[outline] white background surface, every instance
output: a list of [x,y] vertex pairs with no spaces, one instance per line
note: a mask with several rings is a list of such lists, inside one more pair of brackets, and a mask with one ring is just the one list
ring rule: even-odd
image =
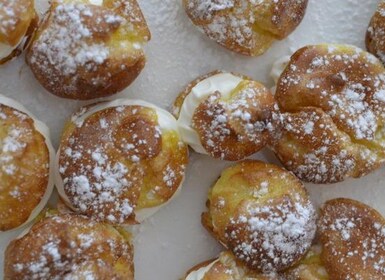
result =
[[[269,77],[269,72],[274,61],[281,56],[286,55],[307,44],[329,42],[348,43],[363,47],[366,28],[377,4],[378,0],[310,0],[306,16],[300,27],[286,40],[276,43],[263,57],[249,58],[231,53],[210,41],[189,22],[181,6],[181,0],[138,0],[148,21],[152,34],[152,40],[147,47],[148,62],[144,71],[131,87],[114,97],[123,97],[140,98],[168,109],[177,95],[186,84],[200,75],[216,69],[220,69],[244,73],[272,87],[272,81]],[[221,249],[200,225],[200,214],[204,209],[208,189],[219,175],[221,170],[230,164],[203,156],[192,154],[183,191],[179,197],[136,230],[135,245],[136,280],[175,280],[183,276],[186,270],[198,263],[216,256]],[[47,93],[34,79],[29,69],[24,62],[24,58],[20,57],[4,66],[0,66],[0,93],[19,101],[50,127],[53,141],[56,148],[65,119],[83,103],[64,100]],[[314,201],[318,204],[332,197],[349,197],[358,199],[374,207],[385,215],[385,167],[366,177],[330,186],[308,186]],[[0,234],[0,254],[2,254],[10,239],[19,233]],[[263,152],[255,157],[272,162],[276,161],[274,156],[268,152]],[[2,256],[0,256],[0,279],[2,279]]]

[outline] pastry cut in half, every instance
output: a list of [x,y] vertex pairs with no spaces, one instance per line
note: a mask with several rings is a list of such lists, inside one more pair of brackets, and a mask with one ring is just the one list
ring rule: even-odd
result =
[[293,174],[277,166],[257,161],[244,161],[224,170],[219,178],[210,191],[207,205],[209,210],[202,215],[202,224],[218,241],[233,253],[237,260],[244,264],[250,269],[260,273],[280,272],[292,267],[304,257],[311,246],[316,232],[316,212],[304,186]]
[[329,280],[328,276],[324,268],[320,259],[320,246],[313,246],[302,260],[295,266],[281,273],[266,273],[268,274],[259,273],[248,268],[243,264],[237,260],[231,252],[227,251],[221,253],[218,258],[208,261],[202,263],[189,270],[182,280],[247,280],[251,279],[256,280]]
[[88,279],[103,280],[107,279],[134,280],[133,249],[130,235],[122,229],[115,228],[108,224],[97,222],[85,216],[66,214],[45,217],[32,226],[26,233],[10,243],[5,252],[4,280],[33,279],[39,279],[43,280],[54,279]]
[[113,101],[97,104],[83,108],[73,116],[64,128],[57,157],[55,182],[59,193],[65,204],[74,211],[94,218],[100,221],[123,225],[138,223],[154,213],[177,195],[182,185],[188,160],[188,148],[181,140],[176,121],[172,115],[166,111],[144,101],[124,99],[119,99]]
[[2,0],[0,3],[0,65],[19,55],[23,50],[25,42],[31,35],[36,28],[38,21],[38,17],[35,11],[34,0]]
[[15,101],[0,95],[0,234],[7,231],[18,228],[30,222],[37,216],[47,203],[53,190],[53,168],[55,153],[49,137],[49,131],[46,125],[35,119],[22,105]]
[[376,280],[385,279],[385,220],[382,215],[370,207],[360,202],[349,199],[341,198],[328,201],[322,206],[319,222],[319,236],[322,246],[322,253],[321,257],[330,278],[334,280],[357,279],[367,279]]
[[28,48],[26,60],[38,81],[51,93],[64,98],[85,100],[109,96],[123,90],[133,82],[144,67],[146,61],[143,47],[146,42],[150,40],[151,35],[139,6],[135,0],[53,0],[49,9],[32,40]]
[[297,51],[291,58],[278,81],[275,97],[278,103],[281,114],[281,136],[271,146],[284,166],[303,181],[315,183],[334,183],[342,181],[350,177],[356,178],[366,175],[381,166],[385,160],[385,70],[381,62],[371,54],[353,46],[343,45],[324,44],[307,46]]
[[186,88],[175,100],[173,112],[178,120],[178,124],[184,141],[196,152],[224,160],[235,161],[243,159],[257,152],[270,143],[276,129],[274,125],[278,116],[276,103],[272,94],[264,85],[245,76],[219,71],[215,71],[199,78],[192,82]]
[[385,64],[385,1],[381,0],[374,15],[373,16],[369,24],[366,35],[366,44],[367,50],[376,56]]
[[308,2],[307,0],[262,0],[258,1],[242,0],[183,0],[184,6],[187,14],[191,21],[195,25],[211,39],[229,50],[245,55],[252,56],[260,55],[267,51],[274,41],[283,39],[293,32],[301,22],[305,14]]

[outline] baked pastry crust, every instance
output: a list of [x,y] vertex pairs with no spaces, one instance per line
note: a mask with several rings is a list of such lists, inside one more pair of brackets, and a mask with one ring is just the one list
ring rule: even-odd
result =
[[[264,275],[251,270],[246,267],[236,259],[232,253],[227,251],[221,253],[217,259],[209,261],[204,262],[200,264],[189,270],[183,280],[226,280],[242,279],[265,280],[277,280],[278,275]],[[198,270],[209,266],[212,265],[206,272],[201,279],[197,279],[195,278],[189,279],[189,275],[194,272],[198,271]]]
[[276,40],[280,40],[286,38],[300,23],[304,17],[308,1],[306,0],[271,0],[253,1],[241,0],[237,1],[233,0],[183,0],[184,6],[187,14],[193,23],[209,37],[225,48],[244,55],[255,56],[263,54],[271,45]]
[[34,8],[34,0],[3,0],[0,4],[0,43],[15,49],[7,57],[0,57],[0,65],[21,54],[25,44],[23,38],[29,38],[37,27],[38,17]]
[[[295,266],[281,273],[277,273],[261,274],[249,269],[243,264],[236,260],[235,256],[229,251],[222,252],[217,259],[204,262],[194,267],[188,271],[183,279],[186,280],[233,280],[238,279],[269,280],[329,280],[328,275],[323,265],[321,258],[321,247],[317,245],[311,247],[306,256]],[[193,276],[199,276],[194,278]]]
[[10,243],[5,253],[5,280],[32,279],[90,279],[89,276],[96,280],[117,279],[134,280],[133,251],[129,234],[106,224],[95,222],[84,216],[67,214],[48,217],[38,222],[23,236]]
[[376,56],[385,64],[385,16],[384,18],[385,1],[380,1],[377,9],[370,22],[366,35],[366,44],[367,50]]
[[54,153],[52,145],[49,140],[48,129],[45,125],[36,120],[18,103],[10,99],[0,96],[0,232],[15,229],[31,221],[42,209],[47,202],[50,195],[53,189],[53,177],[50,172],[53,161]]
[[382,165],[385,160],[385,89],[384,78],[385,70],[380,61],[370,54],[352,46],[324,44],[304,47],[296,52],[291,58],[290,62],[280,77],[275,95],[282,114],[282,136],[271,146],[285,167],[296,174],[301,180],[316,183],[333,183],[342,181],[348,177],[361,177],[371,172]]
[[316,224],[315,210],[303,185],[294,175],[274,165],[256,161],[245,161],[225,170],[210,192],[208,203],[208,212],[202,214],[202,225],[219,241],[227,248],[231,250],[238,259],[250,268],[258,272],[272,272],[282,271],[296,264],[306,253],[310,247],[315,236]]
[[146,61],[142,45],[149,41],[151,36],[144,17],[136,0],[118,1],[106,0],[100,5],[92,5],[90,1],[72,0],[59,1],[55,0],[39,27],[27,51],[26,60],[39,82],[50,92],[61,97],[80,100],[99,98],[114,94],[124,89],[134,81],[144,67]]
[[67,124],[63,133],[57,158],[57,168],[56,185],[65,203],[76,212],[91,216],[98,220],[118,224],[130,224],[141,222],[142,218],[138,217],[139,211],[156,210],[172,199],[179,191],[184,179],[185,170],[188,160],[188,148],[180,139],[175,120],[170,114],[146,102],[120,99],[107,103],[102,103],[82,108]]
[[319,223],[319,234],[323,249],[322,254],[322,260],[331,279],[335,280],[356,279],[371,279],[376,280],[384,279],[385,275],[385,264],[384,260],[385,250],[385,220],[378,212],[370,207],[355,200],[341,198],[329,201],[324,204],[322,208]]
[[[217,70],[198,78],[186,86],[184,91],[179,94],[174,103],[172,110],[180,125],[186,125],[196,133],[203,150],[211,156],[215,158],[219,158],[224,160],[235,161],[243,159],[257,152],[265,147],[270,141],[274,134],[276,127],[273,123],[278,123],[275,119],[279,115],[274,97],[268,89],[263,85],[245,76],[233,73],[228,73]],[[193,109],[191,123],[187,124],[181,122],[181,112],[184,108],[186,99],[192,92],[194,88],[202,82],[209,82],[212,78],[222,75],[231,75],[241,80],[235,88],[227,95],[217,89],[199,101],[198,107]],[[185,132],[181,129],[182,137]],[[186,109],[187,113],[191,109]],[[188,139],[183,139],[188,143]]]

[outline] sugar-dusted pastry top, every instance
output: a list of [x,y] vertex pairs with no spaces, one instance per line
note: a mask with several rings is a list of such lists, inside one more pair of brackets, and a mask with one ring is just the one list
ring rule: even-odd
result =
[[54,0],[51,5],[50,9],[37,31],[28,50],[27,61],[36,77],[45,88],[52,93],[66,98],[79,99],[89,99],[101,97],[113,94],[125,88],[137,77],[144,66],[145,60],[143,46],[150,38],[150,32],[136,0],[102,1],[98,2],[86,0]]
[[99,280],[106,279],[129,280],[134,279],[133,250],[128,233],[106,224],[96,222],[84,216],[66,214],[57,216],[48,217],[38,222],[23,236],[10,243],[5,253],[4,280],[19,279],[92,279]]
[[29,34],[30,29],[37,17],[34,8],[34,0],[2,0],[0,3],[0,64],[4,63],[7,60],[11,57],[13,53],[18,47],[23,40],[25,36]]
[[221,45],[233,51],[246,55],[259,55],[265,52],[275,40],[285,38],[297,27],[304,17],[308,0],[266,0],[256,1],[242,0],[238,1],[234,0],[184,0],[184,4],[187,14],[193,23],[197,26],[210,38],[214,40]]
[[369,52],[370,52],[376,56],[385,64],[385,1],[381,0],[376,11],[371,20],[366,34],[366,46]]
[[56,182],[59,192],[66,203],[74,210],[102,221],[119,224],[126,224],[139,222],[148,215],[142,211],[147,210],[156,210],[174,197],[180,188],[184,178],[185,169],[188,161],[188,150],[186,145],[181,141],[175,119],[167,112],[151,104],[141,101],[119,99],[106,103],[101,103],[81,109],[66,126],[63,133],[57,158],[58,162]]
[[51,168],[50,164],[53,157],[53,149],[49,139],[48,130],[45,126],[26,113],[21,105],[10,99],[0,96],[0,232],[10,230],[18,227],[28,222],[36,216],[48,200],[53,188],[53,179],[50,175]]
[[356,201],[348,199],[335,199],[325,203],[321,210],[321,214],[319,222],[319,236],[323,247],[322,258],[326,269],[330,276],[330,279],[336,280],[357,279],[368,279],[379,280],[385,278],[385,220],[378,212],[368,206]]
[[295,53],[279,79],[276,92],[276,97],[282,116],[283,123],[282,134],[278,141],[272,146],[279,158],[286,168],[292,171],[302,180],[317,183],[332,183],[342,181],[348,177],[360,177],[369,173],[380,166],[385,160],[385,70],[380,61],[370,54],[352,46],[344,45],[329,45],[325,44],[305,47]]
[[251,155],[262,149],[270,140],[275,129],[273,122],[277,115],[277,107],[273,95],[265,86],[246,77],[235,74],[215,71],[197,79],[188,85],[175,101],[174,106],[174,114],[178,119],[178,124],[183,140],[199,153],[208,154],[216,158],[235,161]]
[[223,171],[221,176],[210,191],[208,203],[208,211],[202,215],[202,223],[223,245],[232,251],[237,259],[244,263],[250,268],[260,272],[282,271],[292,266],[304,256],[311,245],[315,234],[316,226],[315,220],[316,216],[314,208],[302,183],[291,173],[274,165],[256,161],[245,161]]

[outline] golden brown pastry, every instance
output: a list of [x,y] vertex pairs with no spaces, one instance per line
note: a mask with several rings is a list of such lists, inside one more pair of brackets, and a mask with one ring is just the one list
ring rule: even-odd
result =
[[215,71],[197,79],[188,85],[184,91],[179,95],[174,104],[174,114],[177,118],[183,140],[193,148],[196,152],[209,155],[215,158],[233,161],[243,159],[261,150],[270,140],[274,131],[274,118],[278,116],[276,103],[272,94],[265,86],[246,77],[234,74],[219,71]]
[[319,222],[319,230],[320,240],[323,247],[322,260],[331,279],[335,280],[358,279],[367,279],[376,280],[385,279],[385,220],[379,213],[370,207],[357,201],[342,198],[332,200],[325,203],[321,210],[321,216]]
[[0,95],[0,232],[11,230],[20,227],[33,220],[45,206],[53,190],[53,184],[52,165],[54,161],[54,151],[50,141],[48,128],[41,122],[33,118],[23,106],[15,101]]
[[62,215],[47,217],[38,222],[24,235],[10,243],[5,253],[4,280],[10,280],[37,279],[41,280],[56,279],[86,279],[105,280],[109,279],[124,280],[134,280],[133,251],[129,234],[110,225],[97,222],[83,216],[66,214]]
[[369,52],[370,52],[376,56],[385,64],[385,1],[381,0],[375,13],[372,18],[367,31],[366,36],[366,46]]
[[139,74],[145,65],[145,58],[143,46],[150,38],[150,32],[136,0],[119,1],[106,0],[102,1],[80,0],[53,0],[49,10],[29,46],[26,59],[38,81],[50,92],[61,97],[73,99],[92,99],[111,95],[122,90],[131,84]]
[[225,170],[210,192],[208,203],[208,211],[202,215],[202,223],[209,232],[227,248],[231,250],[238,260],[246,264],[249,268],[259,272],[271,272],[282,271],[294,265],[304,256],[311,246],[316,230],[316,214],[307,192],[301,182],[289,172],[274,165],[256,161],[244,161]]
[[321,250],[320,246],[313,246],[299,264],[281,273],[277,273],[261,274],[249,269],[243,264],[237,260],[231,252],[227,251],[220,254],[218,258],[208,261],[202,263],[189,270],[183,280],[262,280],[328,280],[329,278],[320,258]]
[[101,103],[83,108],[71,118],[65,127],[61,140],[57,157],[56,184],[60,195],[66,204],[76,212],[115,224],[130,224],[140,222],[151,215],[177,195],[183,182],[185,170],[188,160],[188,147],[181,141],[176,121],[170,113],[143,101],[124,99],[119,99],[105,103]]
[[255,56],[263,54],[271,45],[276,40],[280,40],[286,38],[300,23],[304,17],[308,1],[306,0],[263,0],[259,1],[241,0],[183,0],[186,12],[192,22],[210,38],[226,48],[233,51],[244,55]]
[[283,273],[282,273],[281,277],[285,280],[328,280],[334,278],[330,278],[324,266],[323,262],[321,258],[322,248],[318,245],[313,245],[305,257],[295,267],[291,268]]
[[282,134],[272,146],[275,152],[285,167],[296,174],[301,180],[316,183],[332,183],[342,181],[348,177],[362,177],[384,164],[385,157],[385,70],[380,61],[370,54],[352,46],[325,44],[305,47],[295,53],[279,79],[275,95],[281,111],[283,123]]
[[205,262],[198,265],[193,268],[189,271],[187,273],[183,280],[244,280],[248,279],[257,280],[281,280],[278,275],[273,274],[269,275],[264,275],[251,270],[238,261],[236,259],[232,253],[228,251],[221,253],[217,259]]
[[34,0],[2,0],[0,3],[0,65],[19,55],[23,49],[25,40],[30,36],[37,27],[38,17],[35,11],[34,4]]

